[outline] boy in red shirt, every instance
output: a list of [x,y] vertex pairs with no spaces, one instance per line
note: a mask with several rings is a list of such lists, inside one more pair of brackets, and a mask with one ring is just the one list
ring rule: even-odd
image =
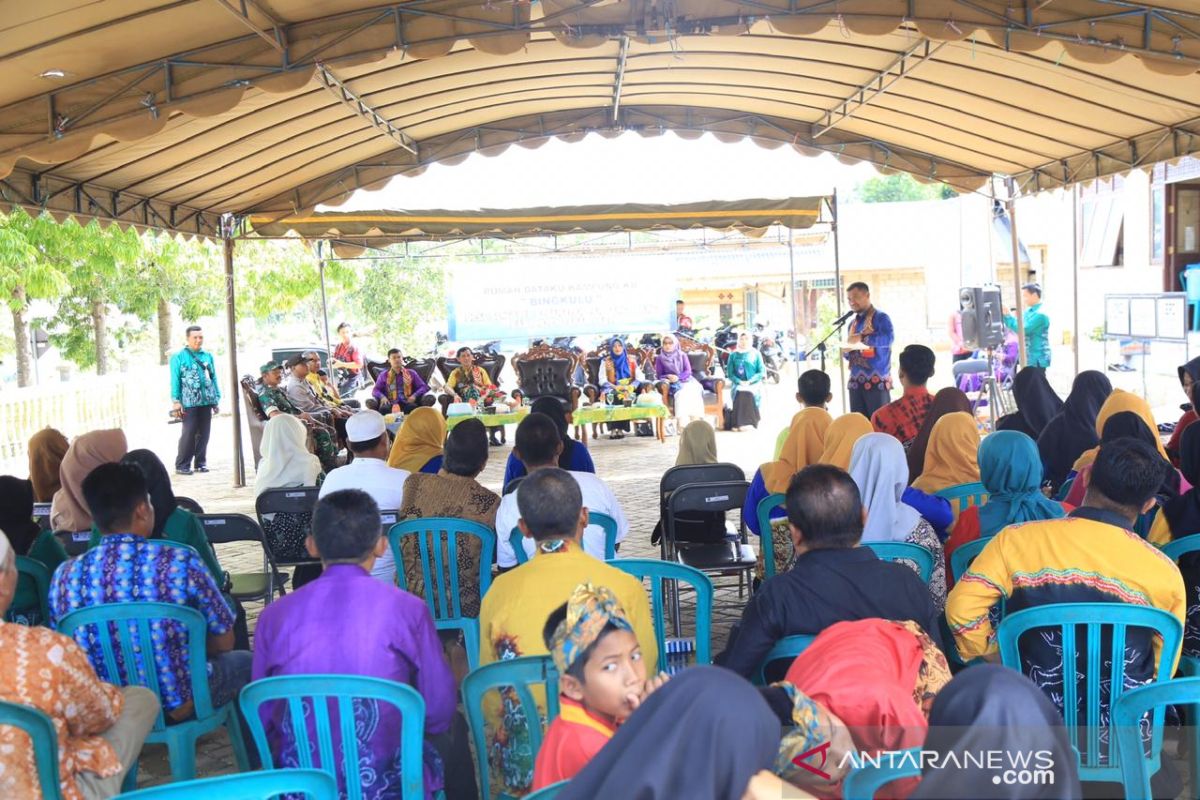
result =
[[621,723],[639,706],[650,693],[666,682],[668,675],[661,673],[648,681],[638,641],[614,594],[606,588],[582,584],[576,588],[568,602],[551,613],[544,629],[544,639],[560,675],[560,715],[550,724],[535,763],[533,786],[534,790],[574,777],[608,741]]

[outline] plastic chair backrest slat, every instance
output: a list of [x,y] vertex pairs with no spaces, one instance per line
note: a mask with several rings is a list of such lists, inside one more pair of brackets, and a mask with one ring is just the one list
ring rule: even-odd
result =
[[492,663],[474,670],[465,677],[462,684],[463,701],[470,728],[476,756],[481,800],[491,800],[489,774],[489,764],[483,705],[483,698],[490,691],[510,686],[514,691],[527,719],[533,722],[529,727],[532,759],[536,759],[543,739],[540,714],[528,711],[536,708],[531,686],[544,686],[546,695],[546,721],[547,725],[559,714],[559,678],[550,656],[527,656]]
[[1177,563],[1183,555],[1200,550],[1200,534],[1191,534],[1171,541],[1162,548],[1163,553]]
[[772,534],[770,514],[777,507],[783,506],[786,501],[786,495],[779,493],[774,493],[760,501],[756,510],[757,522],[760,532],[759,536],[763,559],[764,580],[774,576],[776,569],[774,554],[774,538]]
[[[1167,706],[1191,706],[1193,716],[1200,712],[1200,677],[1181,677],[1132,689],[1122,694],[1113,705],[1112,720],[1126,798],[1148,798],[1153,796],[1151,789],[1152,761],[1146,758],[1141,733],[1142,721],[1148,712],[1160,712]],[[1195,744],[1197,731],[1190,740]],[[1194,752],[1192,760],[1195,765],[1197,756]]]
[[195,800],[199,798],[219,798],[223,800],[274,800],[282,796],[301,794],[308,800],[338,800],[337,782],[325,772],[309,769],[284,769],[243,773],[172,783],[131,792],[120,795],[121,800]]
[[668,662],[666,643],[666,594],[664,584],[668,581],[676,582],[676,592],[679,582],[687,583],[696,593],[696,664],[710,664],[712,659],[711,644],[713,589],[711,579],[701,571],[685,565],[653,559],[629,559],[613,560],[612,565],[640,580],[650,579],[652,612],[659,657],[659,670],[665,670]]
[[798,656],[815,640],[816,636],[802,634],[787,636],[777,641],[762,661],[752,682],[758,685],[766,685],[765,673],[769,665],[774,662],[785,659],[793,660]]
[[10,725],[21,729],[29,736],[37,769],[38,779],[44,800],[61,800],[59,764],[56,731],[50,717],[37,708],[9,702],[0,701],[0,726]]
[[[425,719],[425,704],[421,695],[408,685],[373,677],[317,674],[278,676],[255,681],[242,688],[238,701],[264,765],[268,766],[274,763],[262,717],[263,704],[285,700],[303,765],[311,764],[306,718],[303,713],[304,703],[311,704],[318,743],[319,769],[333,776],[335,781],[346,784],[347,796],[355,800],[363,795],[359,776],[359,744],[355,731],[354,700],[388,703],[401,713],[401,734],[402,800],[421,800],[424,796],[423,769],[423,743]],[[338,715],[338,729],[343,743],[341,761],[336,759],[329,709],[329,701],[335,702]]]
[[926,548],[915,544],[904,542],[866,542],[862,545],[873,550],[880,559],[893,562],[900,561],[911,561],[917,564],[919,574],[922,580],[928,583],[932,575],[934,564],[934,554]]
[[936,492],[935,495],[949,501],[953,507],[956,519],[966,508],[973,506],[981,506],[987,501],[988,493],[982,482],[975,482],[948,487]]
[[539,790],[526,795],[524,800],[554,800],[564,786],[565,787],[570,781],[563,780],[545,787]]
[[878,791],[890,782],[900,779],[921,776],[921,747],[898,751],[886,751],[879,756],[881,760],[878,766],[866,762],[850,772],[844,779],[842,789],[844,800],[872,800]]
[[[405,536],[415,536],[418,542],[424,583],[424,598],[436,622],[463,618],[459,588],[457,549],[457,535],[475,536],[481,543],[479,584],[480,600],[486,594],[491,582],[491,568],[494,558],[497,535],[489,528],[476,522],[458,518],[440,517],[436,518],[416,518],[402,521],[392,526],[387,535],[397,568],[398,577],[404,573],[401,567],[403,560],[400,542]],[[447,569],[451,571],[449,593],[443,581]],[[442,543],[446,543],[447,557],[443,557]]]
[[986,546],[992,537],[985,537],[965,543],[954,550],[950,556],[951,574],[956,584],[966,572],[973,561]]

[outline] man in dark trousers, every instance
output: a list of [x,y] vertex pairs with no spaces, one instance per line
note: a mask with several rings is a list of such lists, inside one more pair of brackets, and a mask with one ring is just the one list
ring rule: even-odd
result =
[[175,465],[176,473],[184,475],[192,474],[193,468],[198,472],[207,472],[207,445],[209,441],[212,417],[217,413],[220,396],[213,356],[203,349],[203,332],[200,326],[192,325],[186,329],[187,346],[172,356],[170,363],[173,410],[182,420],[182,428]]

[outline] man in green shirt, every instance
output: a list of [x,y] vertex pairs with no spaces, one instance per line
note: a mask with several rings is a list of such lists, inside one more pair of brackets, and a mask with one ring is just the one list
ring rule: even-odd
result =
[[302,411],[293,404],[281,386],[282,376],[282,366],[271,360],[260,367],[261,387],[258,392],[258,398],[267,416],[273,417],[281,413],[294,415],[303,420],[312,432],[317,455],[322,464],[323,469],[328,472],[337,467],[337,448],[333,439],[333,431],[308,413]]
[[[1022,288],[1026,367],[1049,368],[1051,353],[1048,334],[1049,330],[1049,318],[1042,310],[1042,289],[1038,283],[1027,283]],[[1015,332],[1018,327],[1015,314],[1009,313],[1004,319],[1006,326]]]
[[189,476],[195,467],[196,472],[207,472],[207,446],[210,435],[212,417],[217,413],[220,397],[214,361],[211,354],[203,349],[203,332],[200,326],[192,325],[186,329],[187,346],[175,354],[170,360],[171,386],[174,413],[182,419],[182,429],[175,462],[176,473]]

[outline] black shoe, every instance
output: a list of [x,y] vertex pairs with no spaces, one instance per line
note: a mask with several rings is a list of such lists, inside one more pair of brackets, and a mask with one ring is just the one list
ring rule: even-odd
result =
[[201,465],[196,467],[195,466],[195,471],[201,473],[209,473],[209,468],[205,465]]
[[176,474],[183,475],[192,475],[192,470],[187,467],[178,468],[177,466],[176,470]]

